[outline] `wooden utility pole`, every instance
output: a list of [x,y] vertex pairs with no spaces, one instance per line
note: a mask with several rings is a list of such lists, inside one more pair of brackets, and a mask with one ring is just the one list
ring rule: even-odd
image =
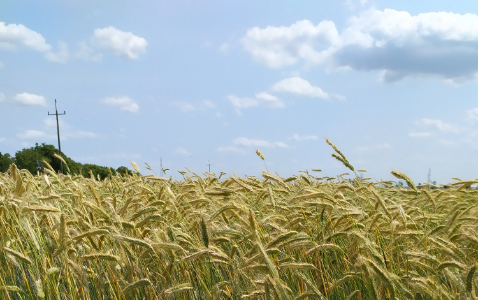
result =
[[[55,98],[55,112],[54,114],[50,114],[48,111],[48,115],[56,115],[57,128],[58,144],[59,154],[61,157],[61,151],[60,136],[59,125],[59,121],[58,116],[61,115],[65,115],[66,113],[66,112],[59,114],[57,110],[57,101]],[[62,162],[60,159],[60,172],[63,173],[63,169]]]

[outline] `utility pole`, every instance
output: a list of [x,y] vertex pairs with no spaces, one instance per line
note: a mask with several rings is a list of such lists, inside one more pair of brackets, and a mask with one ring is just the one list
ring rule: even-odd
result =
[[210,169],[212,164],[209,162],[209,161],[208,159],[208,164],[205,166],[208,166],[209,170],[209,174],[211,170]]
[[163,168],[162,161],[162,157],[160,157],[160,170],[161,168],[160,176],[163,177]]
[[[61,149],[60,138],[59,125],[59,121],[58,116],[61,115],[65,115],[66,113],[66,112],[59,114],[57,108],[57,101],[55,98],[55,112],[54,114],[50,114],[48,111],[48,115],[56,115],[57,129],[58,142],[59,154],[61,157]],[[60,172],[63,173],[63,169],[62,162],[60,159]]]

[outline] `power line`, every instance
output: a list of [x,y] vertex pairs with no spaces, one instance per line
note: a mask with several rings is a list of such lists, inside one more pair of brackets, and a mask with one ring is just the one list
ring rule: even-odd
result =
[[[54,115],[56,116],[57,128],[58,144],[59,154],[61,157],[61,149],[60,138],[59,123],[58,116],[61,115],[65,115],[66,113],[66,112],[59,114],[57,110],[57,101],[55,98],[55,112],[54,114],[50,114],[48,111],[48,115]],[[63,173],[62,159],[61,161],[60,159],[60,172]]]

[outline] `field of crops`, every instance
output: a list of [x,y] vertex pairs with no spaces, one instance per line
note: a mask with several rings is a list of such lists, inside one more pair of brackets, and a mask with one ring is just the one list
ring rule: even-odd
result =
[[475,274],[478,257],[478,191],[466,188],[475,181],[460,182],[448,189],[398,188],[390,182],[379,183],[361,179],[320,178],[316,172],[304,172],[286,179],[265,171],[261,177],[223,177],[208,173],[200,175],[193,172],[182,172],[183,180],[177,181],[150,175],[111,176],[103,181],[79,176],[58,174],[45,167],[45,174],[33,175],[12,165],[8,172],[0,175],[0,299],[475,299],[477,289]]

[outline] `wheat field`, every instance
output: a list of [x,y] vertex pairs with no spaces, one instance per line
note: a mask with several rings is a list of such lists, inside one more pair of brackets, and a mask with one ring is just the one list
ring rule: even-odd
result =
[[[33,175],[12,165],[7,173],[0,173],[0,299],[475,299],[477,284],[475,278],[478,255],[478,191],[467,187],[478,181],[458,181],[448,189],[428,188],[400,188],[389,182],[372,182],[366,179],[345,180],[342,175],[333,178],[315,176],[316,172],[305,172],[286,178],[264,171],[261,177],[225,177],[209,173],[180,172],[184,178],[175,180],[149,175],[110,176],[102,181],[75,175],[57,174],[46,166],[44,174]],[[397,178],[408,179],[404,174],[394,172]],[[349,163],[343,154],[338,152],[342,162]]]

